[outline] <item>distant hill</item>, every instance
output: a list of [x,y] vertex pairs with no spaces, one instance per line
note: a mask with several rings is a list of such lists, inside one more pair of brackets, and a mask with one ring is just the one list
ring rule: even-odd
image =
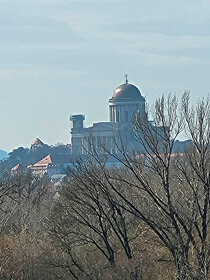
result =
[[6,151],[2,150],[0,150],[0,160],[4,159],[8,157],[8,153]]

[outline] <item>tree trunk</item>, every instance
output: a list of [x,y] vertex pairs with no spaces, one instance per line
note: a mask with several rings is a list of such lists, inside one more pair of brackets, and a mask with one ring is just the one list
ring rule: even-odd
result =
[[175,263],[177,271],[177,279],[180,280],[185,280],[189,279],[188,276],[189,276],[188,274],[188,270],[187,266],[186,257],[178,255],[178,256],[175,257]]

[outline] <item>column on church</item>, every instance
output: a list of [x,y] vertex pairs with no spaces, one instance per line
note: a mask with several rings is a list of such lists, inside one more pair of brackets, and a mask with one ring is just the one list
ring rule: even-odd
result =
[[115,108],[116,107],[112,106],[112,122],[115,122]]
[[101,140],[100,136],[97,136],[97,151],[100,151],[101,147]]
[[107,143],[106,141],[107,145],[107,149],[110,153],[111,143],[111,137],[109,135],[107,138]]
[[90,148],[91,150],[96,147],[96,142],[97,140],[95,136],[92,136],[92,138],[90,144]]
[[82,150],[82,154],[86,154],[87,153],[86,149],[87,149],[86,145],[87,147],[85,138],[82,138],[82,148],[81,146]]
[[112,108],[112,122],[115,122],[115,118],[114,113],[115,115],[114,105]]
[[107,137],[105,136],[103,136],[103,141],[102,146],[103,144],[103,150],[106,151],[107,147]]
[[119,122],[123,122],[123,112],[122,114],[123,110],[123,106],[121,104],[119,107]]
[[113,149],[112,151],[113,141],[112,137],[110,137],[110,146],[109,150],[110,148],[110,153],[112,153]]
[[117,107],[115,105],[114,110],[114,122],[117,122]]
[[110,122],[114,121],[113,120],[112,115],[113,107],[111,105],[109,108],[110,118]]

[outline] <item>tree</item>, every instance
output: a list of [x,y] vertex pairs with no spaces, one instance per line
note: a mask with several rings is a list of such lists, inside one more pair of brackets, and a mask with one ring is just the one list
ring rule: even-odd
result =
[[[207,279],[209,275],[209,223],[210,215],[209,211],[210,165],[210,149],[209,145],[210,133],[210,120],[209,97],[205,100],[198,102],[195,109],[190,109],[188,93],[184,93],[181,104],[180,104],[175,96],[168,95],[168,98],[163,97],[156,101],[153,112],[153,123],[148,122],[148,113],[144,115],[137,113],[134,120],[134,129],[136,136],[142,146],[142,153],[137,155],[132,156],[126,150],[124,145],[118,145],[118,152],[110,155],[114,157],[124,165],[124,172],[113,173],[110,169],[101,168],[103,175],[109,184],[110,188],[118,195],[122,202],[121,207],[141,220],[154,232],[161,242],[171,253],[177,272],[178,279]],[[178,136],[184,129],[191,139],[191,148],[185,153],[175,155],[173,152],[174,143]],[[124,192],[119,186],[119,184],[124,187]],[[93,157],[97,160],[97,156],[93,153]],[[99,160],[97,165],[102,167]]]
[[0,275],[1,279],[27,280],[28,279],[49,279],[45,273],[42,265],[44,253],[42,248],[44,239],[44,232],[42,227],[43,219],[48,214],[49,202],[51,198],[50,193],[50,186],[48,178],[34,178],[30,172],[20,171],[13,175],[6,174],[1,179],[2,191],[4,190],[2,198],[0,217],[1,230],[0,235],[0,260],[1,264]]
[[69,170],[67,178],[54,209],[48,230],[53,237],[58,241],[68,254],[71,260],[69,269],[70,273],[76,275],[77,273],[85,270],[79,262],[74,260],[77,258],[73,252],[75,247],[83,247],[90,252],[93,250],[100,252],[108,261],[112,266],[116,266],[116,255],[119,250],[124,251],[128,259],[132,258],[131,240],[135,234],[132,235],[132,231],[134,232],[135,218],[128,213],[124,211],[122,207],[119,207],[116,196],[109,187],[102,173],[95,163],[90,161],[88,163],[78,159],[74,169]]

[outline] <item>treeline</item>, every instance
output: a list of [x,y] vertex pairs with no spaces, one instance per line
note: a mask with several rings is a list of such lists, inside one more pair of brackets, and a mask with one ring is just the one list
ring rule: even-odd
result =
[[58,165],[67,162],[69,162],[71,151],[71,150],[68,145],[61,144],[54,146],[50,146],[45,144],[42,146],[38,146],[34,149],[25,148],[23,147],[19,147],[16,149],[9,153],[9,157],[7,159],[0,161],[0,169],[8,170],[15,166],[15,165],[20,164],[25,168],[29,165],[33,164],[39,161],[48,155],[51,154],[51,155],[53,159],[54,163]]
[[[29,171],[13,175],[4,175],[1,180],[0,195],[0,215],[1,223],[0,246],[0,279],[35,279],[62,279],[66,280],[81,279],[158,280],[170,279],[189,280],[209,280],[210,258],[210,200],[210,106],[208,98],[198,102],[194,107],[190,106],[188,94],[184,94],[180,103],[172,96],[157,100],[153,109],[153,118],[155,126],[147,121],[147,116],[136,115],[134,121],[134,131],[144,149],[148,153],[135,155],[127,154],[126,145],[119,145],[116,153],[111,154],[105,145],[103,155],[99,154],[91,141],[92,152],[86,160],[78,159],[59,187],[52,185],[48,178],[34,178]],[[191,141],[190,147],[183,153],[173,154],[173,147],[176,139],[184,130]],[[121,162],[121,168],[109,168],[106,162],[110,155]],[[161,127],[161,133],[157,133],[157,126]]]

